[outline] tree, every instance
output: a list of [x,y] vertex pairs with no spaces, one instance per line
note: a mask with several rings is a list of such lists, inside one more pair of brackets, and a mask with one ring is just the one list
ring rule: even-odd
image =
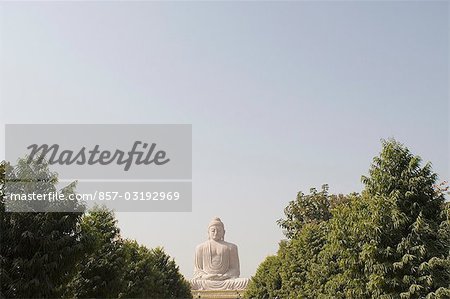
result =
[[[74,274],[73,270],[80,254],[83,249],[78,241],[79,233],[77,225],[82,213],[70,213],[56,212],[52,213],[38,212],[18,213],[6,212],[5,202],[6,196],[10,190],[6,190],[6,181],[17,182],[12,186],[15,192],[26,193],[41,193],[56,191],[57,176],[49,172],[47,164],[27,163],[23,158],[15,168],[4,161],[0,163],[1,186],[0,201],[0,253],[1,297],[15,298],[44,297],[60,297],[65,285]],[[61,191],[67,195],[74,192],[73,183]],[[25,183],[37,177],[41,177],[39,181],[32,184]]]
[[86,250],[83,258],[77,268],[77,274],[69,285],[66,297],[77,298],[191,298],[190,288],[188,283],[180,273],[174,261],[161,248],[149,249],[133,240],[124,240],[121,235],[113,212],[103,207],[95,207],[81,219],[81,241],[85,246]]
[[368,210],[364,201],[359,195],[354,194],[348,197],[348,201],[332,210],[332,218],[327,225],[328,229],[325,239],[323,247],[317,258],[318,262],[315,272],[311,274],[312,282],[316,281],[320,282],[318,298],[370,298],[371,296],[366,287],[367,282],[367,278],[364,272],[365,264],[361,261],[360,256],[366,245],[371,244],[372,236],[367,222],[368,216]]
[[260,266],[251,281],[245,295],[248,298],[274,298],[278,296],[282,298],[300,298],[307,297],[316,298],[315,295],[320,293],[322,279],[322,269],[318,269],[319,264],[318,255],[324,246],[328,229],[328,222],[332,216],[331,211],[332,207],[346,203],[349,199],[343,195],[333,195],[328,193],[328,185],[322,185],[322,191],[318,192],[315,188],[311,188],[309,194],[298,192],[296,199],[290,202],[285,211],[285,219],[281,219],[277,222],[283,229],[288,240],[281,242],[277,255],[268,257]]
[[150,250],[143,246],[140,246],[135,240],[125,240],[123,244],[125,251],[127,263],[123,279],[125,283],[124,288],[118,297],[123,298],[152,298],[154,291],[158,288],[157,283],[157,273],[153,270],[154,260]]
[[[78,298],[191,298],[189,285],[181,274],[174,261],[160,248],[151,250],[139,245],[134,241],[126,240],[122,238],[113,212],[104,208],[96,207],[84,215],[77,202],[38,202],[28,201],[17,203],[8,200],[7,195],[13,193],[23,194],[56,192],[57,174],[50,172],[46,163],[28,162],[23,158],[15,168],[5,162],[0,162],[0,298],[64,297]],[[60,190],[66,197],[75,193],[75,184],[73,183]],[[29,212],[6,212],[11,208]],[[62,209],[73,212],[57,212]]]
[[383,146],[380,156],[374,158],[368,177],[362,177],[365,185],[364,197],[368,202],[367,206],[371,213],[374,245],[364,252],[364,262],[370,266],[365,270],[369,276],[368,288],[374,296],[383,297],[422,298],[426,296],[430,296],[439,289],[447,285],[450,279],[449,266],[445,259],[450,247],[450,243],[439,235],[439,228],[443,220],[444,195],[436,193],[433,187],[437,180],[437,174],[432,172],[431,164],[427,163],[422,167],[420,157],[412,155],[406,147],[394,140],[383,141]]
[[291,239],[298,233],[299,233],[304,225],[308,223],[316,223],[329,220],[331,216],[330,210],[331,198],[328,192],[328,185],[324,184],[322,187],[322,191],[318,192],[315,188],[310,188],[310,194],[305,195],[302,191],[298,192],[296,200],[290,202],[284,212],[287,219],[281,219],[277,221],[278,225],[281,226],[287,238]]
[[338,298],[440,298],[445,294],[449,279],[449,266],[447,256],[450,245],[442,227],[444,197],[433,189],[437,176],[431,170],[429,162],[422,167],[420,158],[411,154],[407,148],[394,140],[384,141],[380,156],[374,158],[368,177],[363,177],[363,181],[366,185],[361,197],[349,205],[338,206],[333,212],[326,244],[321,254],[324,264],[328,265],[328,277],[324,291],[325,295],[332,295]]
[[155,261],[154,268],[157,274],[158,279],[157,283],[158,287],[154,294],[154,298],[192,298],[189,284],[180,273],[179,269],[174,260],[169,257],[160,246],[151,251],[152,254]]
[[191,298],[190,285],[179,272],[179,270],[174,261],[164,252],[162,248],[158,248],[151,250],[144,246],[140,246],[134,241],[126,240],[124,244],[127,256],[127,269],[123,278],[127,285],[118,297],[123,298]]
[[282,284],[280,272],[281,268],[281,258],[277,255],[273,255],[267,257],[259,266],[255,274],[252,278],[246,290],[245,294],[245,298],[275,298],[280,295],[280,291]]
[[362,178],[365,187],[361,195],[354,193],[347,196],[333,196],[327,194],[327,188],[323,188],[321,192],[316,192],[313,188],[310,195],[298,194],[296,201],[290,202],[285,211],[286,219],[278,221],[289,239],[280,248],[277,255],[280,265],[278,269],[281,279],[281,287],[276,289],[270,288],[270,284],[255,283],[265,281],[271,277],[265,272],[261,270],[252,282],[252,294],[276,294],[286,298],[450,298],[450,208],[443,195],[448,192],[448,187],[436,183],[437,175],[432,171],[430,162],[422,166],[420,157],[412,155],[406,147],[394,140],[382,141],[382,149],[380,155],[374,158],[367,177]]
[[120,237],[120,232],[113,212],[105,208],[96,206],[87,214],[83,216],[81,223],[81,241],[86,247],[82,261],[77,266],[77,274],[74,278],[69,287],[66,296],[80,298],[117,298],[124,287],[124,283],[122,278],[126,268],[126,258],[123,243]]

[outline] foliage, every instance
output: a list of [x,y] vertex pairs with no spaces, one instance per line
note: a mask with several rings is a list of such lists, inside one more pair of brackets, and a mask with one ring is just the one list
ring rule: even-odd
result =
[[[20,160],[16,168],[5,162],[0,163],[1,170],[0,229],[1,297],[18,297],[22,298],[37,297],[56,297],[61,296],[64,286],[73,274],[73,270],[83,248],[79,241],[79,232],[77,225],[82,213],[45,213],[41,212],[33,213],[16,213],[6,212],[5,201],[5,179],[22,182],[29,179],[36,175],[41,177],[41,181],[26,185],[15,184],[16,191],[27,186],[27,192],[46,192],[56,190],[57,178],[50,174],[46,165],[26,164],[24,160]],[[73,192],[73,185],[65,189],[65,193]]]
[[450,247],[448,240],[440,239],[439,228],[443,220],[444,195],[436,193],[433,187],[437,180],[437,174],[432,172],[431,163],[426,163],[422,168],[420,157],[412,155],[407,148],[395,141],[383,141],[383,149],[379,157],[375,157],[368,176],[362,178],[366,186],[364,193],[370,215],[373,244],[370,249],[363,252],[363,262],[369,265],[366,270],[368,278],[368,287],[373,296],[389,298],[397,297],[406,298],[421,298],[430,295],[450,281],[449,272],[450,268],[446,260],[446,256]]
[[83,240],[88,248],[83,259],[79,264],[77,274],[69,286],[66,297],[85,298],[191,298],[190,288],[188,283],[180,273],[174,261],[166,254],[162,248],[149,249],[133,240],[125,240],[120,236],[120,232],[113,212],[102,207],[96,207],[84,216],[81,223]]
[[163,249],[158,247],[154,249],[150,250],[143,246],[139,246],[135,241],[126,240],[124,244],[127,254],[127,270],[123,278],[127,285],[123,292],[118,296],[121,298],[191,298],[190,285],[179,272],[179,270],[174,261],[165,253]]
[[166,254],[163,249],[158,247],[151,251],[154,261],[154,269],[157,274],[158,279],[157,282],[158,290],[153,294],[153,298],[191,298],[191,294],[190,287],[189,283],[185,280],[179,272],[178,266],[176,266],[175,261]]
[[245,295],[249,298],[270,298],[276,295],[286,298],[450,298],[450,239],[449,204],[444,202],[444,195],[449,191],[445,184],[437,184],[437,175],[432,171],[430,162],[422,166],[420,157],[412,155],[406,147],[394,140],[382,141],[382,150],[379,156],[375,157],[369,171],[369,175],[362,178],[365,187],[361,195],[354,193],[347,196],[335,196],[327,194],[328,188],[323,187],[320,193],[314,189],[307,195],[299,192],[296,201],[290,202],[285,211],[286,219],[278,221],[288,239],[280,249],[276,257],[280,266],[277,268],[281,279],[281,287],[268,287],[257,282],[265,281],[273,277],[266,272],[260,271],[251,281],[252,290]]
[[[24,160],[20,160],[17,166],[13,167],[5,162],[0,162],[0,279],[1,283],[0,298],[34,298],[38,297],[55,298],[59,297],[76,298],[191,298],[189,285],[180,273],[174,261],[161,248],[149,249],[134,242],[122,238],[113,212],[104,208],[96,207],[87,213],[79,212],[37,212],[44,208],[43,203],[26,202],[26,210],[36,212],[7,212],[6,196],[10,191],[24,194],[56,192],[57,175],[49,171],[47,164],[28,163]],[[50,203],[55,205],[63,204],[67,210],[75,211],[80,210],[75,201],[66,203]],[[71,184],[60,191],[67,195],[75,192],[75,184]],[[6,181],[15,183],[5,185]]]
[[280,290],[282,285],[280,273],[281,265],[281,259],[277,254],[272,256],[268,256],[259,266],[254,277],[253,277],[248,286],[245,294],[245,298],[275,298],[280,294]]
[[286,219],[281,219],[276,222],[282,227],[287,238],[291,239],[298,233],[299,233],[304,225],[308,223],[316,223],[329,220],[331,216],[330,209],[330,199],[328,193],[328,185],[322,185],[322,191],[318,192],[315,188],[310,188],[310,194],[305,195],[302,191],[298,192],[297,197],[295,201],[291,201],[285,209],[285,213]]
[[117,298],[120,292],[124,287],[122,277],[126,263],[124,250],[122,242],[120,238],[120,231],[113,213],[105,208],[96,207],[87,214],[83,216],[81,223],[81,242],[85,244],[86,250],[82,259],[77,266],[77,274],[69,286],[70,297],[83,298]]

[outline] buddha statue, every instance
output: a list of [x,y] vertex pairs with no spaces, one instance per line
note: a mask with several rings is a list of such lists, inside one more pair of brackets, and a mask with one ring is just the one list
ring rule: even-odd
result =
[[215,218],[209,223],[208,230],[209,239],[205,242],[197,246],[195,252],[195,259],[194,274],[193,278],[190,282],[193,290],[244,290],[250,280],[246,278],[239,278],[240,272],[238,250],[237,245],[224,241],[225,230],[224,225],[219,218]]

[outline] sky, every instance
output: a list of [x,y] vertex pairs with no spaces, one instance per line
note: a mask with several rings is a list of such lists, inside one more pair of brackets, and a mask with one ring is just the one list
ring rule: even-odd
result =
[[192,278],[195,245],[207,240],[207,225],[217,215],[225,223],[225,240],[238,245],[242,277],[251,277],[267,255],[274,254],[283,235],[275,221],[283,216],[283,210],[298,192],[327,183],[332,193],[348,193],[362,190],[361,175],[367,174],[372,159],[381,149],[380,139],[392,137],[403,143],[415,154],[432,163],[441,180],[449,179],[449,2],[395,1],[283,2],[118,2],[0,2],[0,159],[4,159],[4,124],[24,123],[33,124],[45,123],[192,124],[193,164],[193,212],[177,213],[116,213],[122,235],[149,247],[162,246],[176,261],[186,278]]

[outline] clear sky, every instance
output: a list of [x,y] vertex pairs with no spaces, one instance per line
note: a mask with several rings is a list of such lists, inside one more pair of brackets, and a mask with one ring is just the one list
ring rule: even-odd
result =
[[[4,140],[3,124],[9,123],[189,123],[193,129],[193,211],[189,213],[117,213],[122,234],[150,247],[161,245],[174,257],[185,275],[191,278],[195,245],[207,239],[207,225],[212,217],[221,216],[227,231],[225,239],[239,246],[242,276],[250,277],[265,257],[276,252],[282,234],[276,223],[289,201],[294,199],[297,192],[328,183],[332,193],[346,193],[361,190],[360,175],[366,174],[372,158],[380,151],[380,139],[394,137],[431,163],[443,181],[449,177],[449,2],[396,2],[347,2],[132,2],[1,2],[0,8],[0,140]],[[4,151],[1,145],[0,158],[4,158]]]

